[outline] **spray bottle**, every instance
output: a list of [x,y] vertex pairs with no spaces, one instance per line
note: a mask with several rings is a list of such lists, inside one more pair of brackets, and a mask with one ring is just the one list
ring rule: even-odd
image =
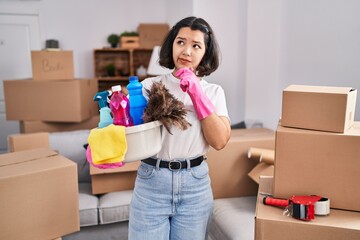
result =
[[128,98],[123,94],[121,89],[121,85],[115,85],[117,86],[112,86],[112,95],[110,99],[110,103],[109,103],[111,111],[113,118],[113,124],[116,125],[121,125],[127,127],[132,126],[134,125],[133,120],[130,114],[130,107]]
[[113,120],[111,116],[111,111],[109,107],[108,106],[108,96],[112,94],[112,92],[108,90],[106,91],[98,92],[94,97],[94,101],[97,101],[99,106],[100,118],[100,120],[98,124],[98,128],[102,128],[107,126],[113,123]]

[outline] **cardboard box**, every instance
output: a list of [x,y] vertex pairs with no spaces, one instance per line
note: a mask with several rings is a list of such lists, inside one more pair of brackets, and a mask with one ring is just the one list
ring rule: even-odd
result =
[[346,87],[328,87],[314,86],[290,85],[283,91],[281,124],[287,127],[291,127],[343,133],[353,125],[354,121],[357,90]]
[[70,80],[74,79],[74,72],[73,51],[31,51],[32,70],[33,80],[40,80],[44,81],[55,80]]
[[141,23],[138,28],[139,35],[140,39],[140,47],[142,48],[146,48],[151,49],[155,47],[153,46],[161,46],[165,37],[166,37],[169,31],[169,25],[167,24],[149,24]]
[[34,121],[20,121],[20,132],[23,133],[48,132],[53,132],[72,131],[86,129],[92,129],[98,127],[98,122],[99,124],[100,119],[99,115],[97,115],[90,117],[90,118],[78,123],[54,122]]
[[1,215],[0,222],[1,229],[0,234],[0,239],[52,239],[66,235],[80,230],[79,221],[78,191],[77,168],[75,163],[49,149],[39,148],[31,150],[5,154],[0,154],[0,187],[1,191],[0,206]]
[[137,174],[137,170],[140,165],[140,161],[133,162],[127,163],[123,166],[119,168],[111,169],[99,169],[94,167],[90,164],[90,172],[92,184],[92,194],[100,194],[112,192],[117,191],[127,190],[131,190],[134,188],[135,180]]
[[247,153],[249,148],[254,147],[274,149],[275,143],[275,136],[272,130],[261,128],[254,128],[252,129],[233,129],[231,138],[225,148],[219,151],[217,151],[211,148],[210,149],[207,155],[207,162],[209,166],[209,171],[214,198],[238,197],[243,196],[254,196],[257,194],[258,186],[252,179],[248,177],[248,173],[254,168],[257,163],[255,161],[248,159]]
[[260,177],[266,176],[268,177],[272,177],[274,174],[274,165],[271,165],[264,162],[261,162],[257,164],[248,174],[249,177],[258,184],[259,184]]
[[8,148],[9,152],[14,152],[28,150],[38,148],[50,148],[49,138],[49,134],[46,132],[39,132],[41,133],[27,134],[17,134],[9,135],[8,138]]
[[26,79],[24,80],[8,80],[4,81],[4,86],[6,113],[6,120],[33,120],[59,122],[80,122],[98,114],[98,106],[93,100],[94,95],[98,92],[98,82],[94,79],[80,79],[64,81],[34,81]]
[[275,152],[276,151],[262,148],[255,148],[253,147],[248,150],[248,158],[257,162],[258,163],[248,174],[248,176],[258,184],[259,184],[259,178],[262,176],[273,176],[274,174],[274,160]]
[[326,197],[330,199],[332,208],[337,208],[347,210],[360,211],[360,189],[359,185],[360,181],[360,164],[359,160],[360,152],[360,122],[355,122],[353,127],[347,130],[344,134],[291,128],[287,128],[279,125],[276,132],[275,170],[274,175],[274,196],[280,198],[288,198],[293,195],[318,195]]
[[[298,240],[302,239],[311,240],[327,239],[325,240],[336,239],[356,240],[360,239],[360,212],[355,212],[331,209],[330,215],[326,216],[315,216],[315,219],[307,222],[295,219],[291,217],[283,215],[283,209],[278,207],[264,205],[262,201],[264,196],[259,193],[256,207],[255,228],[255,240]],[[269,189],[263,189],[266,187],[271,185],[271,178],[261,178],[259,188],[259,192],[268,192]]]
[[140,37],[138,36],[121,36],[120,40],[120,44],[122,48],[139,48],[140,46]]

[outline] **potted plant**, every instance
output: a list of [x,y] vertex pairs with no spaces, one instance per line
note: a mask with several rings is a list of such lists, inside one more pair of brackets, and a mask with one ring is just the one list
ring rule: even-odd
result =
[[135,31],[125,31],[120,34],[121,38],[123,36],[138,36],[138,33]]
[[112,48],[116,48],[119,42],[119,35],[115,34],[110,34],[107,39],[108,43],[110,44]]
[[115,76],[115,69],[116,71],[115,66],[114,64],[108,64],[106,67],[106,71],[108,76],[111,77]]

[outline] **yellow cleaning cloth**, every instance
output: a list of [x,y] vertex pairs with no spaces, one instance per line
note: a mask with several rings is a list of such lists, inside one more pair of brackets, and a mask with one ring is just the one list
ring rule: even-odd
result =
[[125,128],[124,126],[116,126],[111,124],[106,127],[102,128],[95,128],[91,130],[88,138],[88,142],[91,148],[92,160],[94,164],[117,163],[123,161],[127,150],[127,146]]

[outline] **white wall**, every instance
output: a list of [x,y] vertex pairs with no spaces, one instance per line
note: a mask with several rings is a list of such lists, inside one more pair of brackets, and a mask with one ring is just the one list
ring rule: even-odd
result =
[[42,35],[43,45],[45,45],[45,40],[54,38],[59,40],[62,49],[74,51],[75,77],[90,78],[94,77],[93,66],[93,49],[108,46],[107,40],[107,36],[112,33],[119,34],[124,31],[136,31],[139,23],[160,23],[167,22],[166,15],[166,0],[154,0],[150,1],[144,0],[129,1],[121,0],[93,0],[89,1],[85,0],[47,0],[41,2],[41,14],[43,27],[43,31]]
[[223,87],[226,94],[226,98],[230,117],[233,124],[237,123],[245,119],[245,89],[246,43],[247,2],[246,0],[228,0],[224,2],[216,0],[194,0],[194,16],[201,17],[208,21],[214,31],[219,44],[222,55],[222,61],[219,69],[207,78],[208,81],[219,84]]
[[279,97],[281,97],[281,92],[279,86],[279,60],[280,44],[281,28],[280,28],[282,12],[281,4],[282,0],[273,0],[269,1],[263,0],[252,0],[248,2],[247,34],[246,35],[247,39],[246,52],[246,74],[245,93],[246,97],[245,102],[245,115],[247,119],[262,121],[265,127],[274,129],[279,118],[281,109],[279,101]]
[[[281,94],[283,89],[290,84],[325,85],[330,86],[348,86],[360,90],[360,0],[301,0],[250,0],[248,4],[248,21],[247,44],[246,106],[245,117],[250,118],[261,119],[267,127],[275,129],[281,113]],[[360,120],[360,97],[358,97],[355,120]]]
[[[12,5],[16,7],[23,6],[36,6],[40,13],[41,45],[45,46],[45,39],[58,38],[63,49],[74,51],[76,77],[85,78],[93,78],[93,49],[107,45],[106,38],[112,32],[120,33],[126,30],[135,30],[140,22],[168,22],[171,26],[184,17],[192,15],[205,18],[213,27],[222,52],[222,65],[208,80],[219,84],[225,89],[230,116],[233,124],[246,119],[262,121],[266,127],[275,129],[281,113],[281,92],[287,85],[292,84],[351,86],[360,90],[360,4],[360,0],[229,0],[225,1],[209,0],[186,0],[182,1],[168,0],[108,0],[104,1],[100,0],[45,0],[41,1],[0,1],[0,7]],[[357,103],[356,119],[360,121],[360,96]]]
[[167,21],[170,25],[171,26],[175,25],[178,21],[186,17],[194,15],[193,14],[193,0],[184,0],[180,1],[172,0],[168,0],[170,1],[165,1],[166,3],[166,9],[165,13],[166,15]]

